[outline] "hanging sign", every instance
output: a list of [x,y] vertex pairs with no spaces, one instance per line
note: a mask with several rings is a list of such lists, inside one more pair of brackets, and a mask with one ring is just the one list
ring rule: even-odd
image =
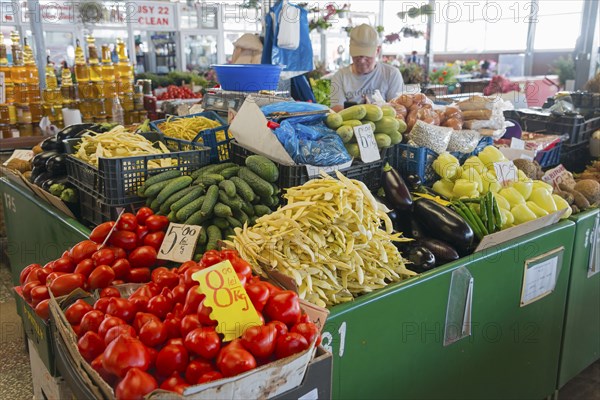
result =
[[170,31],[175,30],[175,3],[163,2],[135,2],[137,9],[128,10],[127,17],[134,28],[143,29],[149,29],[163,31]]

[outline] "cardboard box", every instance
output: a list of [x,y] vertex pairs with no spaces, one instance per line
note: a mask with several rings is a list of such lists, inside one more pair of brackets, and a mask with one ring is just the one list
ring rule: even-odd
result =
[[55,377],[49,372],[37,351],[34,343],[30,340],[28,340],[30,360],[31,374],[33,386],[34,398],[36,400],[67,400],[76,399],[70,388],[64,379],[60,377]]
[[282,400],[287,399],[292,400],[296,400],[300,399],[305,400],[331,399],[332,395],[331,391],[332,387],[332,354],[319,347],[314,360],[310,362],[302,384],[296,388],[273,398],[273,400]]

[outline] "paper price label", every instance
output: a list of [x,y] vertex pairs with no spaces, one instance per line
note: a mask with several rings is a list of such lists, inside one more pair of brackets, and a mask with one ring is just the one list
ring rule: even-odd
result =
[[549,170],[542,176],[542,180],[556,188],[558,188],[560,184],[564,184],[570,187],[572,187],[576,184],[572,174],[561,165]]
[[521,307],[528,305],[548,295],[554,291],[559,273],[559,267],[562,262],[562,258],[564,251],[564,247],[560,247],[545,254],[526,261],[521,296]]
[[510,182],[514,182],[518,181],[518,171],[516,167],[512,161],[506,161],[502,162],[498,162],[494,163],[494,169],[499,183],[504,186]]
[[34,155],[33,151],[29,150],[16,149],[12,154],[9,159],[6,160],[2,165],[7,166],[10,161],[14,159],[18,159],[26,161],[30,161],[34,156]]
[[218,322],[216,332],[224,335],[223,341],[227,342],[240,337],[246,329],[252,326],[262,325],[260,318],[248,296],[229,260],[225,260],[208,268],[194,273],[191,278],[199,283],[199,292],[205,295],[204,305],[213,308],[210,317]]
[[514,149],[523,150],[525,149],[525,141],[522,140],[518,138],[513,137],[511,140],[510,148]]
[[201,231],[202,227],[194,225],[190,225],[171,223],[166,233],[162,244],[158,253],[158,258],[162,260],[168,260],[178,262],[185,262],[192,259],[198,238]]
[[359,148],[362,161],[366,163],[380,160],[380,154],[379,149],[377,145],[372,128],[370,124],[358,126],[353,128],[354,132]]
[[329,173],[351,167],[352,161],[346,163],[333,166],[326,166],[328,167],[321,166],[305,165],[306,167],[308,176],[311,178],[320,176],[321,172]]

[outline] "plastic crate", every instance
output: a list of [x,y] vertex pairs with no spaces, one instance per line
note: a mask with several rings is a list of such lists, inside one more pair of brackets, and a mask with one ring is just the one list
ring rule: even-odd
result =
[[576,145],[569,145],[563,144],[560,156],[560,163],[568,170],[575,173],[580,173],[584,171],[586,167],[592,160],[592,156],[590,155],[589,142]]
[[[179,117],[171,117],[172,120],[175,119],[197,117],[204,117],[217,122],[221,123],[221,127],[203,130],[199,132],[194,139],[190,141],[167,136],[160,130],[159,125],[168,119],[153,120],[150,124],[155,130],[161,133],[162,139],[168,148],[175,151],[195,150],[205,147],[210,148],[210,163],[217,163],[229,161],[230,157],[230,147],[229,143],[233,138],[228,132],[229,125],[216,113],[212,111],[205,112]],[[216,134],[222,131],[226,140],[218,140]]]
[[505,114],[506,118],[516,119],[520,124],[524,131],[539,133],[557,134],[561,135],[565,134],[569,136],[566,142],[567,144],[574,145],[587,142],[594,131],[600,128],[600,113],[591,114],[587,119],[580,115],[569,115],[557,116],[549,114],[535,114],[519,112]]
[[[193,151],[174,152],[163,154],[117,158],[100,158],[97,167],[87,163],[69,154],[67,158],[67,172],[69,180],[75,187],[92,194],[96,198],[108,205],[124,205],[139,202],[145,200],[137,195],[138,190],[149,176],[169,170],[180,169],[184,175],[188,175],[195,170],[209,163],[209,148]],[[148,168],[148,163],[153,160],[160,160],[168,159],[177,160],[174,166],[160,168]]]
[[[439,179],[433,168],[433,161],[438,157],[437,153],[430,149],[425,147],[415,147],[404,144],[397,144],[388,149],[385,160],[391,166],[399,171],[403,176],[413,175],[417,175],[426,186],[431,186],[435,181]],[[470,153],[463,153],[451,152],[451,154],[457,158],[461,164],[468,158],[479,153],[486,147],[493,144],[493,139],[490,137],[483,137],[478,144],[474,151]]]
[[540,165],[543,168],[548,168],[553,167],[560,164],[560,159],[562,144],[562,142],[559,142],[552,148],[548,150],[542,151],[537,152],[535,159]]
[[593,109],[600,109],[600,93],[578,92],[572,92],[570,95],[574,106],[578,108]]
[[[358,162],[350,167],[345,169],[340,170],[347,178],[359,180],[365,183],[370,190],[375,190],[380,189],[383,165],[383,159],[378,161],[367,163]],[[279,174],[277,185],[282,188],[288,188],[302,185],[311,179],[308,174],[306,167],[302,165],[289,166],[280,164],[276,162],[274,163],[278,166]],[[254,153],[238,144],[235,140],[231,142],[232,157],[231,161],[239,165],[244,165],[246,158]],[[335,173],[331,172],[330,175],[335,177]]]
[[93,226],[95,226],[108,221],[116,221],[119,215],[121,208],[124,208],[126,212],[134,213],[144,205],[144,201],[134,203],[118,205],[110,205],[103,202],[92,194],[80,189],[79,192],[80,218]]

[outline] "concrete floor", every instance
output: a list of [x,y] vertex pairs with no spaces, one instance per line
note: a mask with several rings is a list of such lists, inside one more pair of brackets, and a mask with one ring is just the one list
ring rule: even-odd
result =
[[[21,321],[16,311],[16,304],[12,292],[10,270],[6,267],[4,262],[0,262],[0,358],[0,400],[10,400],[33,399],[33,391],[29,361]],[[558,400],[600,400],[600,361],[597,361],[565,386],[558,394]]]

